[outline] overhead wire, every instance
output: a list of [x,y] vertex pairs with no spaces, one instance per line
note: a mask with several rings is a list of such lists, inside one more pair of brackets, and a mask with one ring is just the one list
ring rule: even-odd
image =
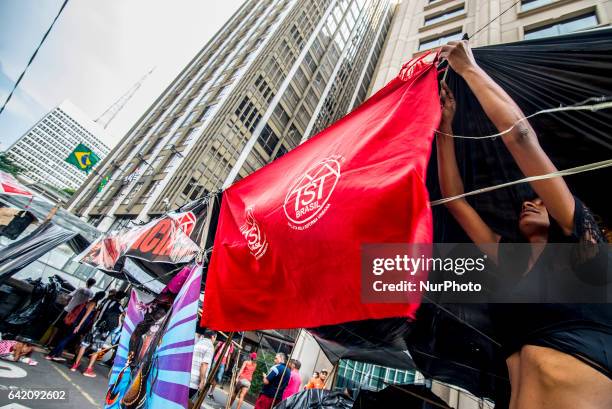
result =
[[[434,133],[450,137],[462,139],[495,139],[509,133],[522,122],[539,115],[551,113],[570,111],[589,111],[594,112],[605,109],[612,108],[612,96],[603,96],[601,97],[592,97],[576,104],[554,108],[550,108],[544,109],[523,117],[514,122],[509,128],[495,134],[480,136],[469,136],[448,134],[438,130]],[[586,102],[596,101],[596,104],[585,105]]]
[[492,19],[479,29],[470,36],[467,37],[468,40],[473,38],[474,37],[483,30],[504,14],[510,10],[519,3],[522,0],[518,0],[515,2],[510,6],[495,17]]
[[0,115],[2,114],[6,106],[11,99],[13,95],[20,83],[36,56],[61,14],[68,2],[68,0],[64,0],[57,14],[53,20],[51,24],[47,30],[44,34],[39,44],[35,49],[26,66],[16,81],[14,85],[3,104],[0,108]]
[[559,177],[572,175],[605,168],[612,166],[612,159],[601,161],[579,166],[542,175],[527,177],[520,179],[487,187],[474,190],[457,195],[436,200],[430,202],[430,206],[435,206],[463,198],[503,188],[519,184],[548,179]]

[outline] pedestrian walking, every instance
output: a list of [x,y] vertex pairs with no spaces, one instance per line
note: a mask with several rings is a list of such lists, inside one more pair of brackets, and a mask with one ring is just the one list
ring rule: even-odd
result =
[[257,365],[256,361],[257,357],[257,353],[254,352],[249,355],[249,359],[244,361],[237,376],[237,384],[231,400],[230,406],[232,406],[235,399],[238,398],[236,409],[240,409],[246,395],[251,385],[252,377]]
[[203,389],[208,376],[214,353],[214,343],[216,339],[216,333],[207,329],[203,335],[196,334],[196,340],[192,360],[191,376],[189,386],[189,398],[191,399],[196,396],[198,391]]
[[270,409],[281,401],[282,396],[290,378],[290,371],[286,365],[287,355],[281,352],[276,354],[274,361],[274,364],[268,373],[263,375],[263,386],[260,394],[255,404],[254,409]]
[[95,294],[91,300],[87,302],[85,306],[71,327],[69,332],[44,359],[62,362],[66,360],[61,356],[64,350],[75,337],[79,337],[87,333],[90,329],[97,317],[98,311],[96,307],[99,301],[105,296],[105,292],[102,291]]
[[288,365],[291,370],[290,378],[287,387],[286,387],[281,400],[284,400],[295,394],[299,392],[302,381],[299,371],[301,367],[301,362],[296,359],[290,359]]

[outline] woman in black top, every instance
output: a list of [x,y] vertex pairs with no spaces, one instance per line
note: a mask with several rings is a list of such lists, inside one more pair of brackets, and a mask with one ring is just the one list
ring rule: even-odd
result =
[[[552,408],[579,408],[608,409],[612,407],[612,304],[537,304],[508,304],[495,306],[494,324],[506,330],[496,334],[506,352],[506,359],[512,391],[510,409]],[[586,206],[572,195],[562,177],[530,182],[539,198],[524,202],[518,220],[518,227],[530,248],[524,264],[524,272],[515,288],[515,294],[527,294],[537,280],[549,280],[550,288],[561,287],[564,279],[558,270],[545,268],[548,261],[565,255],[547,254],[545,243],[555,241],[551,222],[560,229],[563,241],[592,244],[606,242]],[[442,48],[440,57],[445,58],[456,73],[462,76],[479,101],[488,117],[500,132],[512,129],[501,137],[525,177],[544,175],[557,170],[540,145],[534,131],[515,102],[476,63],[467,42],[451,42]],[[464,191],[455,156],[451,125],[455,110],[455,99],[446,84],[442,84],[442,118],[437,139],[438,169],[441,190],[444,197],[461,195]],[[500,267],[504,266],[507,255],[499,244],[504,239],[491,229],[465,199],[458,199],[446,203],[447,208],[472,240]]]

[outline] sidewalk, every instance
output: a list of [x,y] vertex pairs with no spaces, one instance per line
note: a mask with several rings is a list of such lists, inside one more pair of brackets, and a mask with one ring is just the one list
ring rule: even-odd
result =
[[[224,390],[218,389],[220,388],[215,388],[214,395],[214,401],[207,397],[204,402],[201,408],[210,409],[225,409],[225,405],[228,397],[228,393]],[[250,404],[245,401],[241,407],[241,409],[253,409],[253,405]],[[236,402],[233,403],[232,409],[236,407]]]

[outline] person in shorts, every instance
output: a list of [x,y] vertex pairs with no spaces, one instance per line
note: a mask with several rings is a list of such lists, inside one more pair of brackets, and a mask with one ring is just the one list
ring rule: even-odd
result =
[[249,355],[249,359],[244,361],[237,376],[236,388],[232,397],[230,406],[232,406],[235,399],[238,397],[238,401],[236,409],[240,409],[246,395],[251,385],[252,377],[257,365],[256,361],[257,357],[257,353],[253,352]]

